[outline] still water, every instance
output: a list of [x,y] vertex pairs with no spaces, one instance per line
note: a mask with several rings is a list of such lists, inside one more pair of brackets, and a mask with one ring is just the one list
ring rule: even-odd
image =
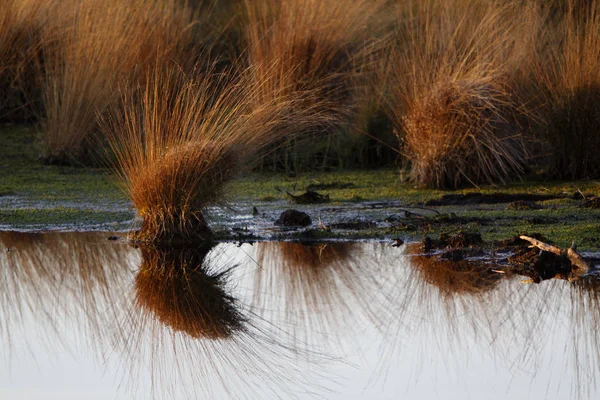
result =
[[0,399],[260,399],[283,398],[314,399],[534,399],[599,398],[596,377],[600,371],[600,287],[593,282],[545,281],[538,285],[523,284],[522,277],[494,273],[488,265],[443,263],[411,253],[409,246],[394,247],[386,243],[334,243],[307,245],[287,242],[219,245],[209,248],[175,250],[133,248],[122,241],[109,241],[102,233],[63,233],[29,234],[0,231]]

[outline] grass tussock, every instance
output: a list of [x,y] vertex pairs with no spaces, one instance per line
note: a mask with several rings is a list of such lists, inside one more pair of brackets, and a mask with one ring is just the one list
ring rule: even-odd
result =
[[183,332],[194,338],[219,339],[226,339],[242,328],[243,319],[235,305],[235,299],[228,295],[223,288],[225,273],[211,274],[205,270],[206,258],[211,249],[207,248],[179,250],[168,250],[142,247],[142,264],[135,280],[136,304],[144,311],[150,313],[163,324],[170,326],[173,330]]
[[[273,101],[273,96],[283,92],[299,96],[307,91],[311,93],[304,103],[298,102],[295,107],[313,107],[316,101],[319,108],[330,115],[327,125],[306,126],[306,132],[297,140],[317,139],[334,134],[341,134],[348,130],[353,118],[364,99],[358,89],[356,77],[366,74],[370,66],[370,56],[380,49],[384,30],[378,24],[384,1],[348,1],[324,2],[312,0],[299,0],[287,1],[275,0],[261,1],[245,0],[243,4],[245,40],[247,45],[245,56],[254,81],[259,82],[262,89],[256,93],[255,101],[259,104]],[[293,163],[288,156],[292,147],[280,148],[286,159],[283,163],[287,170]],[[315,150],[326,153],[328,149],[335,147],[328,136],[325,148]],[[293,146],[293,154],[303,150],[304,145]]]
[[389,109],[403,152],[410,163],[410,178],[417,183],[434,188],[456,187],[465,183],[473,184],[503,182],[513,176],[522,174],[527,154],[515,119],[519,106],[512,100],[507,82],[511,77],[512,69],[526,53],[523,48],[527,42],[526,36],[520,34],[518,26],[523,23],[523,7],[502,5],[498,2],[467,2],[457,0],[448,2],[424,1],[399,11],[403,16],[398,28],[399,44],[392,49],[387,73],[391,88]]
[[144,83],[136,90],[124,94],[118,104],[110,110],[102,125],[114,155],[115,166],[127,192],[143,221],[141,230],[134,235],[139,240],[164,242],[181,241],[205,241],[213,238],[204,215],[211,206],[223,205],[222,194],[223,184],[235,174],[251,166],[265,147],[280,140],[281,136],[300,132],[305,124],[321,117],[318,110],[310,109],[305,113],[289,114],[289,107],[293,105],[295,99],[283,96],[272,103],[257,107],[252,103],[254,88],[242,71],[218,72],[201,70],[188,75],[175,66],[161,67],[148,74]]
[[539,127],[539,136],[546,146],[545,152],[549,161],[549,172],[552,177],[562,179],[596,178],[600,176],[600,99],[600,2],[584,2],[568,1],[559,15],[551,14],[542,37],[545,46],[539,51],[535,73],[536,88],[540,94],[542,104],[540,108],[542,123]]

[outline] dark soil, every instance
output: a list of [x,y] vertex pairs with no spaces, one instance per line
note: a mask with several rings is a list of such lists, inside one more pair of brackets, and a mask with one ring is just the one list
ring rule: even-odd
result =
[[290,193],[286,192],[292,201],[297,204],[314,204],[327,203],[331,201],[329,195],[324,195],[314,191],[308,190],[303,194],[295,196]]
[[485,194],[474,192],[475,193],[459,194],[448,194],[444,195],[439,199],[433,199],[425,202],[425,206],[437,206],[460,205],[493,204],[510,203],[519,201],[534,202],[560,198],[563,196],[549,195],[525,194],[513,194],[501,193]]

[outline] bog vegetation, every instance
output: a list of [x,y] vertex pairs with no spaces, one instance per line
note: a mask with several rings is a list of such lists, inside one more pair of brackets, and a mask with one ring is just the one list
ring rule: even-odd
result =
[[50,163],[88,164],[107,159],[112,163],[144,222],[138,240],[172,240],[178,238],[211,238],[206,209],[221,202],[220,188],[231,177],[247,169],[299,172],[310,168],[327,169],[354,166],[398,165],[413,182],[435,189],[520,180],[532,173],[551,179],[599,178],[600,170],[600,1],[416,0],[266,0],[35,0],[4,0],[0,12],[0,121],[35,123],[39,126],[43,151],[39,160]]

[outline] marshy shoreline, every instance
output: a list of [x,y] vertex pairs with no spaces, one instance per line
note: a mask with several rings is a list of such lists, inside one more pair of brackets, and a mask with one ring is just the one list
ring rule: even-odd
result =
[[[560,247],[568,247],[574,239],[580,249],[592,251],[600,247],[600,235],[597,229],[600,210],[586,207],[582,194],[594,195],[599,182],[588,180],[562,183],[529,182],[493,187],[488,186],[459,190],[427,190],[402,181],[397,170],[385,168],[372,170],[355,170],[324,172],[307,172],[296,176],[292,174],[255,172],[233,179],[224,190],[230,200],[226,209],[215,208],[209,213],[217,240],[235,241],[274,240],[421,240],[427,236],[437,238],[441,234],[455,234],[461,231],[479,232],[491,248],[493,242],[522,234],[540,233]],[[111,231],[123,234],[134,226],[135,209],[111,178],[111,172],[107,169],[76,166],[40,165],[36,160],[34,144],[39,134],[33,126],[5,126],[0,129],[0,137],[8,145],[2,149],[5,156],[2,160],[4,175],[0,185],[0,223],[3,230],[36,231],[52,230]],[[297,209],[308,214],[312,221],[310,226],[301,228],[279,227],[273,224],[286,209]],[[297,205],[287,193],[298,195],[309,190],[329,196],[327,203]]]

